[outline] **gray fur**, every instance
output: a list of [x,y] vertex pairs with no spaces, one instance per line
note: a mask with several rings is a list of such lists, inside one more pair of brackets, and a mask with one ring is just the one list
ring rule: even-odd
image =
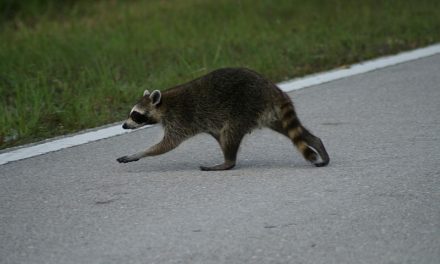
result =
[[[318,166],[323,166],[328,164],[329,159],[322,142],[303,127],[299,121],[289,97],[270,81],[254,71],[243,68],[223,68],[184,84],[160,92],[156,90],[143,96],[133,108],[144,115],[141,118],[132,114],[124,124],[124,128],[135,128],[148,124],[161,123],[165,132],[163,140],[156,145],[146,150],[130,156],[121,157],[117,161],[123,163],[135,161],[147,156],[160,155],[173,149],[186,139],[200,133],[207,133],[213,136],[221,146],[224,156],[224,163],[209,167],[202,166],[201,170],[222,170],[229,169],[235,166],[238,149],[243,137],[257,127],[268,127],[289,137],[302,153],[306,159]],[[131,127],[125,124],[132,124],[133,118],[147,122]],[[321,158],[322,162],[317,163],[317,155]]]

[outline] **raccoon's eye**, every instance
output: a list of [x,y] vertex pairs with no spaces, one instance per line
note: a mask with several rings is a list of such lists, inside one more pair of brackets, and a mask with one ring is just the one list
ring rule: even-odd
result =
[[143,115],[138,112],[132,112],[131,117],[133,121],[139,124],[144,123],[145,123],[149,120],[148,119],[145,115]]

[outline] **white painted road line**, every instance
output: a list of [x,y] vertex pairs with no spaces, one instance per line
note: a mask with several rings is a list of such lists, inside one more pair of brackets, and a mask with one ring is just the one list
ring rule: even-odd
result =
[[285,82],[279,84],[279,87],[284,91],[288,92],[308,87],[351,76],[375,70],[410,61],[434,55],[440,52],[440,44],[436,44],[431,46],[401,53],[395,55],[387,56],[352,65],[343,69],[337,69],[326,72],[315,74]]
[[[133,130],[124,130],[121,125],[117,125],[98,130],[70,136],[52,141],[18,149],[0,154],[0,165],[6,164],[6,163],[32,157],[39,155],[44,154],[55,151],[99,140],[131,132]],[[146,126],[140,129],[148,128],[152,126]]]
[[[363,73],[414,60],[434,55],[440,53],[440,44],[436,44],[431,46],[380,58],[352,65],[343,69],[338,69],[322,73],[315,74],[301,78],[296,79],[278,84],[283,91],[288,92],[308,87],[351,76]],[[131,132],[131,130],[122,130],[121,125],[117,125],[90,132],[70,136],[44,143],[12,150],[0,154],[0,165],[10,162],[28,158],[62,149],[87,143]],[[146,128],[151,126],[146,126]]]

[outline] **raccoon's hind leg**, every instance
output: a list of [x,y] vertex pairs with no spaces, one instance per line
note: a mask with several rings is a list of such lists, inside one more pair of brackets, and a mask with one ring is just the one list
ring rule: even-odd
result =
[[244,136],[241,132],[234,133],[231,131],[223,131],[219,135],[212,133],[211,134],[219,143],[223,152],[224,158],[225,159],[224,163],[213,166],[200,166],[201,171],[215,171],[232,169],[236,163],[237,154],[241,141]]
[[170,135],[165,135],[161,142],[160,142],[146,150],[129,156],[124,156],[117,159],[118,163],[126,163],[136,161],[144,157],[149,156],[154,156],[158,155],[163,154],[172,150],[178,146],[184,139],[185,138],[174,136],[174,137]]

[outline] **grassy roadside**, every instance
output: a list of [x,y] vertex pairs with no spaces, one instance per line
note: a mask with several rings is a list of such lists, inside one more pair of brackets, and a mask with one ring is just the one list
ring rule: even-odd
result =
[[440,41],[440,2],[435,0],[365,1],[303,1],[296,0],[270,1],[232,0],[210,1],[195,0],[179,1],[66,1],[59,5],[57,1],[28,0],[32,4],[17,6],[1,6],[3,16],[0,21],[0,149],[104,124],[123,119],[132,104],[144,89],[163,89],[204,74],[218,67],[231,66],[246,66],[261,72],[274,81],[280,81],[364,60],[382,55],[423,46]]

